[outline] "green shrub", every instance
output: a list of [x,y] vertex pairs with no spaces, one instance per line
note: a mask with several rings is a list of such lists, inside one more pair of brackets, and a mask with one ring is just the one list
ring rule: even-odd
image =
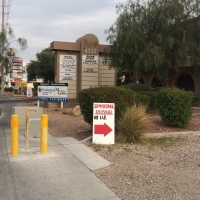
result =
[[9,88],[5,87],[4,90],[6,92],[7,92]]
[[91,125],[93,122],[93,104],[94,102],[107,103],[115,103],[115,120],[117,121],[120,116],[122,111],[123,111],[128,107],[132,106],[133,105],[135,100],[133,91],[122,88],[124,87],[120,87],[114,86],[115,87],[103,86],[99,86],[101,87],[96,87],[85,89],[79,92],[78,96],[78,100],[80,105],[81,111],[83,115],[85,121]]
[[140,93],[135,93],[134,95],[135,103],[138,104],[145,105],[143,106],[149,107],[150,101],[150,97],[148,95],[138,94]]
[[13,87],[5,87],[4,90],[6,92],[13,92],[14,88],[13,90]]
[[38,83],[37,82],[33,82],[34,89],[37,91],[38,87]]
[[12,88],[11,86],[9,89],[10,92],[13,92],[14,90],[13,86]]
[[192,107],[193,93],[184,91],[177,88],[170,88],[168,89],[164,89],[159,91],[157,95],[157,101],[156,101],[160,116],[165,123],[171,126],[175,126],[184,127],[188,124],[191,119],[192,113]]
[[135,143],[140,141],[144,133],[146,133],[147,130],[149,126],[149,121],[148,123],[146,116],[147,118],[146,109],[147,107],[143,105],[138,105],[134,104],[134,105],[127,109],[123,114],[118,121],[116,126],[117,132],[116,137],[116,141],[122,143]]
[[130,83],[124,86],[123,87],[127,89],[130,89],[136,91],[149,91],[151,88],[147,85],[139,83],[138,84],[136,83]]
[[192,106],[196,107],[200,107],[200,97],[195,95],[194,96],[192,103]]
[[167,89],[171,87],[168,86],[163,86],[161,87],[151,88],[151,91],[159,91],[163,89]]
[[156,107],[156,97],[158,92],[154,91],[138,91],[137,94],[141,95],[145,95],[149,97],[149,100],[148,109],[155,109]]
[[[145,100],[141,97],[140,98],[142,103],[144,100],[145,102],[145,105],[148,105],[148,109],[154,109],[156,107],[155,104],[157,91],[161,89],[161,87],[158,89],[157,90],[148,86],[149,85],[141,84],[132,83],[128,84],[124,86],[123,87],[127,89],[130,89],[136,92],[140,97],[141,95],[145,98]],[[149,96],[148,101],[147,99],[148,98],[143,96]],[[136,97],[137,99],[137,96]]]

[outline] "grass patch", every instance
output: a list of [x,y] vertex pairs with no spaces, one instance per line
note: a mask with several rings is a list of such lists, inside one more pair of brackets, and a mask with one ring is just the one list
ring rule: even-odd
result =
[[180,145],[182,141],[183,143],[184,139],[185,138],[178,137],[174,137],[170,136],[172,137],[168,137],[152,138],[147,138],[143,140],[143,144],[147,145],[152,146],[167,147]]
[[134,104],[133,106],[129,108],[123,113],[121,117],[118,121],[116,125],[117,132],[116,137],[116,142],[123,143],[136,143],[141,141],[143,134],[147,132],[149,125],[148,121],[147,120],[146,121],[147,117],[146,111],[147,107],[142,105],[138,105]]

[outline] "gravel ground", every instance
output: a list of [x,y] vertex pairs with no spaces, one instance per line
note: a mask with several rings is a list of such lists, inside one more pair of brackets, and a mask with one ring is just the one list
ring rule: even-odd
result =
[[93,146],[92,148],[99,154],[112,163],[112,165],[106,168],[93,172],[99,178],[122,199],[127,200],[159,200],[196,200],[200,199],[200,137],[188,137],[180,144],[169,147],[160,147],[144,145],[120,145],[97,147]]
[[[115,193],[123,200],[171,200],[196,200],[200,199],[200,137],[196,136],[190,136],[183,139],[172,146],[154,146],[147,144],[143,145],[135,144],[134,145],[128,144],[102,145],[97,145],[89,143],[90,142],[84,143],[87,145],[99,154],[112,163],[112,165],[103,169],[92,172],[98,177]],[[71,109],[56,109],[44,108],[44,113],[49,115],[49,132],[56,137],[70,136],[76,138],[77,140],[81,140],[92,135],[91,127],[86,123],[85,123],[82,116],[76,117],[71,115]],[[157,114],[158,113],[150,113],[149,120],[150,118],[152,124],[148,132],[163,132],[186,131],[200,131],[200,111],[197,107],[193,112],[195,114],[187,127],[183,128],[171,128],[165,125]],[[26,106],[30,105],[31,106],[35,104],[31,103],[25,103]]]

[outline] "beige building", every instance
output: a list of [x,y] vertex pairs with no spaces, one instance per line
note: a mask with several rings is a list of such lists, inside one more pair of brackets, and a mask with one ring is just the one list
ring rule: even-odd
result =
[[68,83],[68,94],[69,102],[76,102],[78,97],[78,92],[82,90],[87,88],[94,87],[102,85],[107,85],[111,86],[116,85],[116,69],[109,69],[108,64],[109,60],[108,62],[107,58],[105,63],[105,55],[104,53],[108,45],[104,45],[100,44],[98,38],[92,34],[88,34],[76,40],[76,42],[67,42],[53,41],[50,45],[51,50],[55,51],[56,70],[55,73],[55,83]]

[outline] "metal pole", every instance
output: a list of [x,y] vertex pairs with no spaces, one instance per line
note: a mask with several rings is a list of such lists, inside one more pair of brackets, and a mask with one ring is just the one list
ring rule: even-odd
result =
[[[3,67],[4,63],[4,39],[2,39],[2,50],[1,54],[2,53],[1,68],[1,96],[4,96],[4,65]],[[1,30],[4,35],[4,6],[5,8],[4,4],[4,0],[2,0],[2,30]]]

